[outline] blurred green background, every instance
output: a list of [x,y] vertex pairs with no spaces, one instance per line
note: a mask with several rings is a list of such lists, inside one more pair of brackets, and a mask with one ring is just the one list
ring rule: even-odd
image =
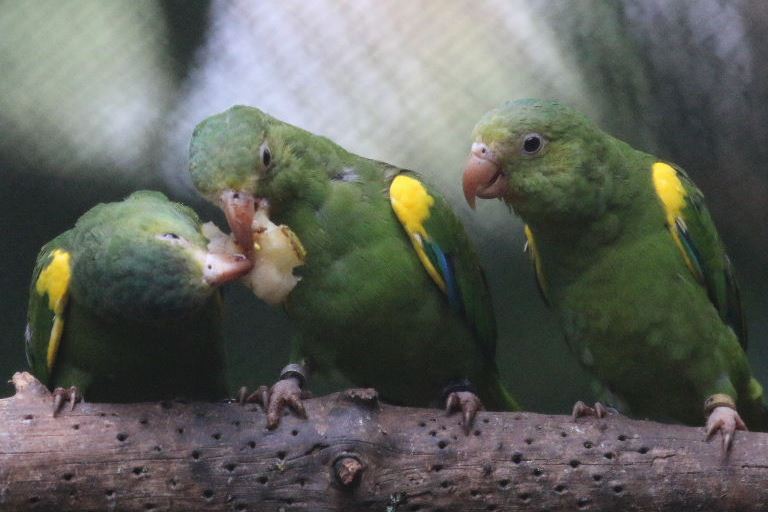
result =
[[[503,376],[528,409],[565,412],[575,399],[591,399],[590,383],[567,350],[553,318],[538,297],[523,246],[521,226],[502,204],[485,202],[472,214],[461,199],[460,178],[473,124],[481,114],[504,100],[527,96],[558,98],[588,113],[613,134],[685,167],[703,190],[741,277],[751,336],[749,354],[759,377],[768,378],[767,303],[768,217],[768,4],[761,0],[643,0],[579,0],[388,1],[292,1],[0,0],[0,290],[0,377],[24,368],[23,341],[28,283],[37,250],[97,202],[115,200],[138,188],[158,189],[196,208],[203,217],[223,225],[221,216],[195,196],[186,173],[186,151],[193,126],[203,118],[237,103],[254,105],[289,122],[331,138],[357,153],[421,171],[446,192],[465,222],[487,268],[499,322],[499,358]],[[281,312],[260,303],[241,287],[225,290],[231,387],[271,382],[287,360],[290,326]]]

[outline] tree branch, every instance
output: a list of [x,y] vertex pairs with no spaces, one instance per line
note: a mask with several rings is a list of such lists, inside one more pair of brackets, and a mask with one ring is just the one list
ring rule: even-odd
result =
[[81,404],[52,418],[50,393],[28,374],[15,374],[16,395],[0,401],[0,510],[226,510],[315,511],[358,510],[369,511],[618,510],[625,511],[666,510],[764,510],[768,498],[768,434],[738,433],[728,460],[722,460],[719,441],[705,442],[703,429],[632,420],[622,417],[571,421],[570,417],[520,413],[480,413],[470,436],[463,436],[458,415],[447,417],[440,411],[380,405],[371,390],[355,390],[306,401],[308,421],[286,415],[276,431],[265,430],[265,416],[260,407],[220,403]]

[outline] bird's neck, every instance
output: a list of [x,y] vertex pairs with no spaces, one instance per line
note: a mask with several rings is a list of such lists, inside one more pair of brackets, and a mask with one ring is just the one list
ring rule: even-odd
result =
[[278,218],[291,215],[291,211],[297,209],[318,209],[325,201],[328,194],[328,180],[320,169],[311,166],[303,165],[285,173],[277,176],[266,191],[265,197],[271,202],[271,213]]
[[608,254],[621,248],[642,237],[650,230],[657,229],[656,221],[664,222],[659,216],[658,200],[654,192],[647,155],[637,154],[637,161],[626,162],[623,170],[615,175],[621,188],[613,194],[610,202],[602,213],[590,219],[580,219],[573,222],[553,221],[546,219],[533,220],[527,224],[532,232],[544,270],[550,282],[566,284],[575,280],[582,274],[600,262]]

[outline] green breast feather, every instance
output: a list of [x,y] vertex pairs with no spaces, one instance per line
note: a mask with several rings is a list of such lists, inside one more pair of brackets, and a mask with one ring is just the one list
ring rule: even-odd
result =
[[484,353],[492,360],[495,355],[496,326],[490,297],[484,275],[461,224],[441,196],[430,191],[424,183],[413,173],[403,172],[394,177],[389,188],[390,201],[395,214],[409,238],[416,253],[424,268],[436,285],[444,294],[453,311],[464,316],[474,331]]

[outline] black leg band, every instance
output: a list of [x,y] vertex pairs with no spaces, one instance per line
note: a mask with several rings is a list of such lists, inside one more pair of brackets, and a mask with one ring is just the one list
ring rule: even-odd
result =
[[477,392],[475,387],[468,378],[463,378],[450,381],[443,389],[442,394],[442,398],[444,402],[450,394],[456,392],[462,392],[460,391],[470,392],[477,395]]

